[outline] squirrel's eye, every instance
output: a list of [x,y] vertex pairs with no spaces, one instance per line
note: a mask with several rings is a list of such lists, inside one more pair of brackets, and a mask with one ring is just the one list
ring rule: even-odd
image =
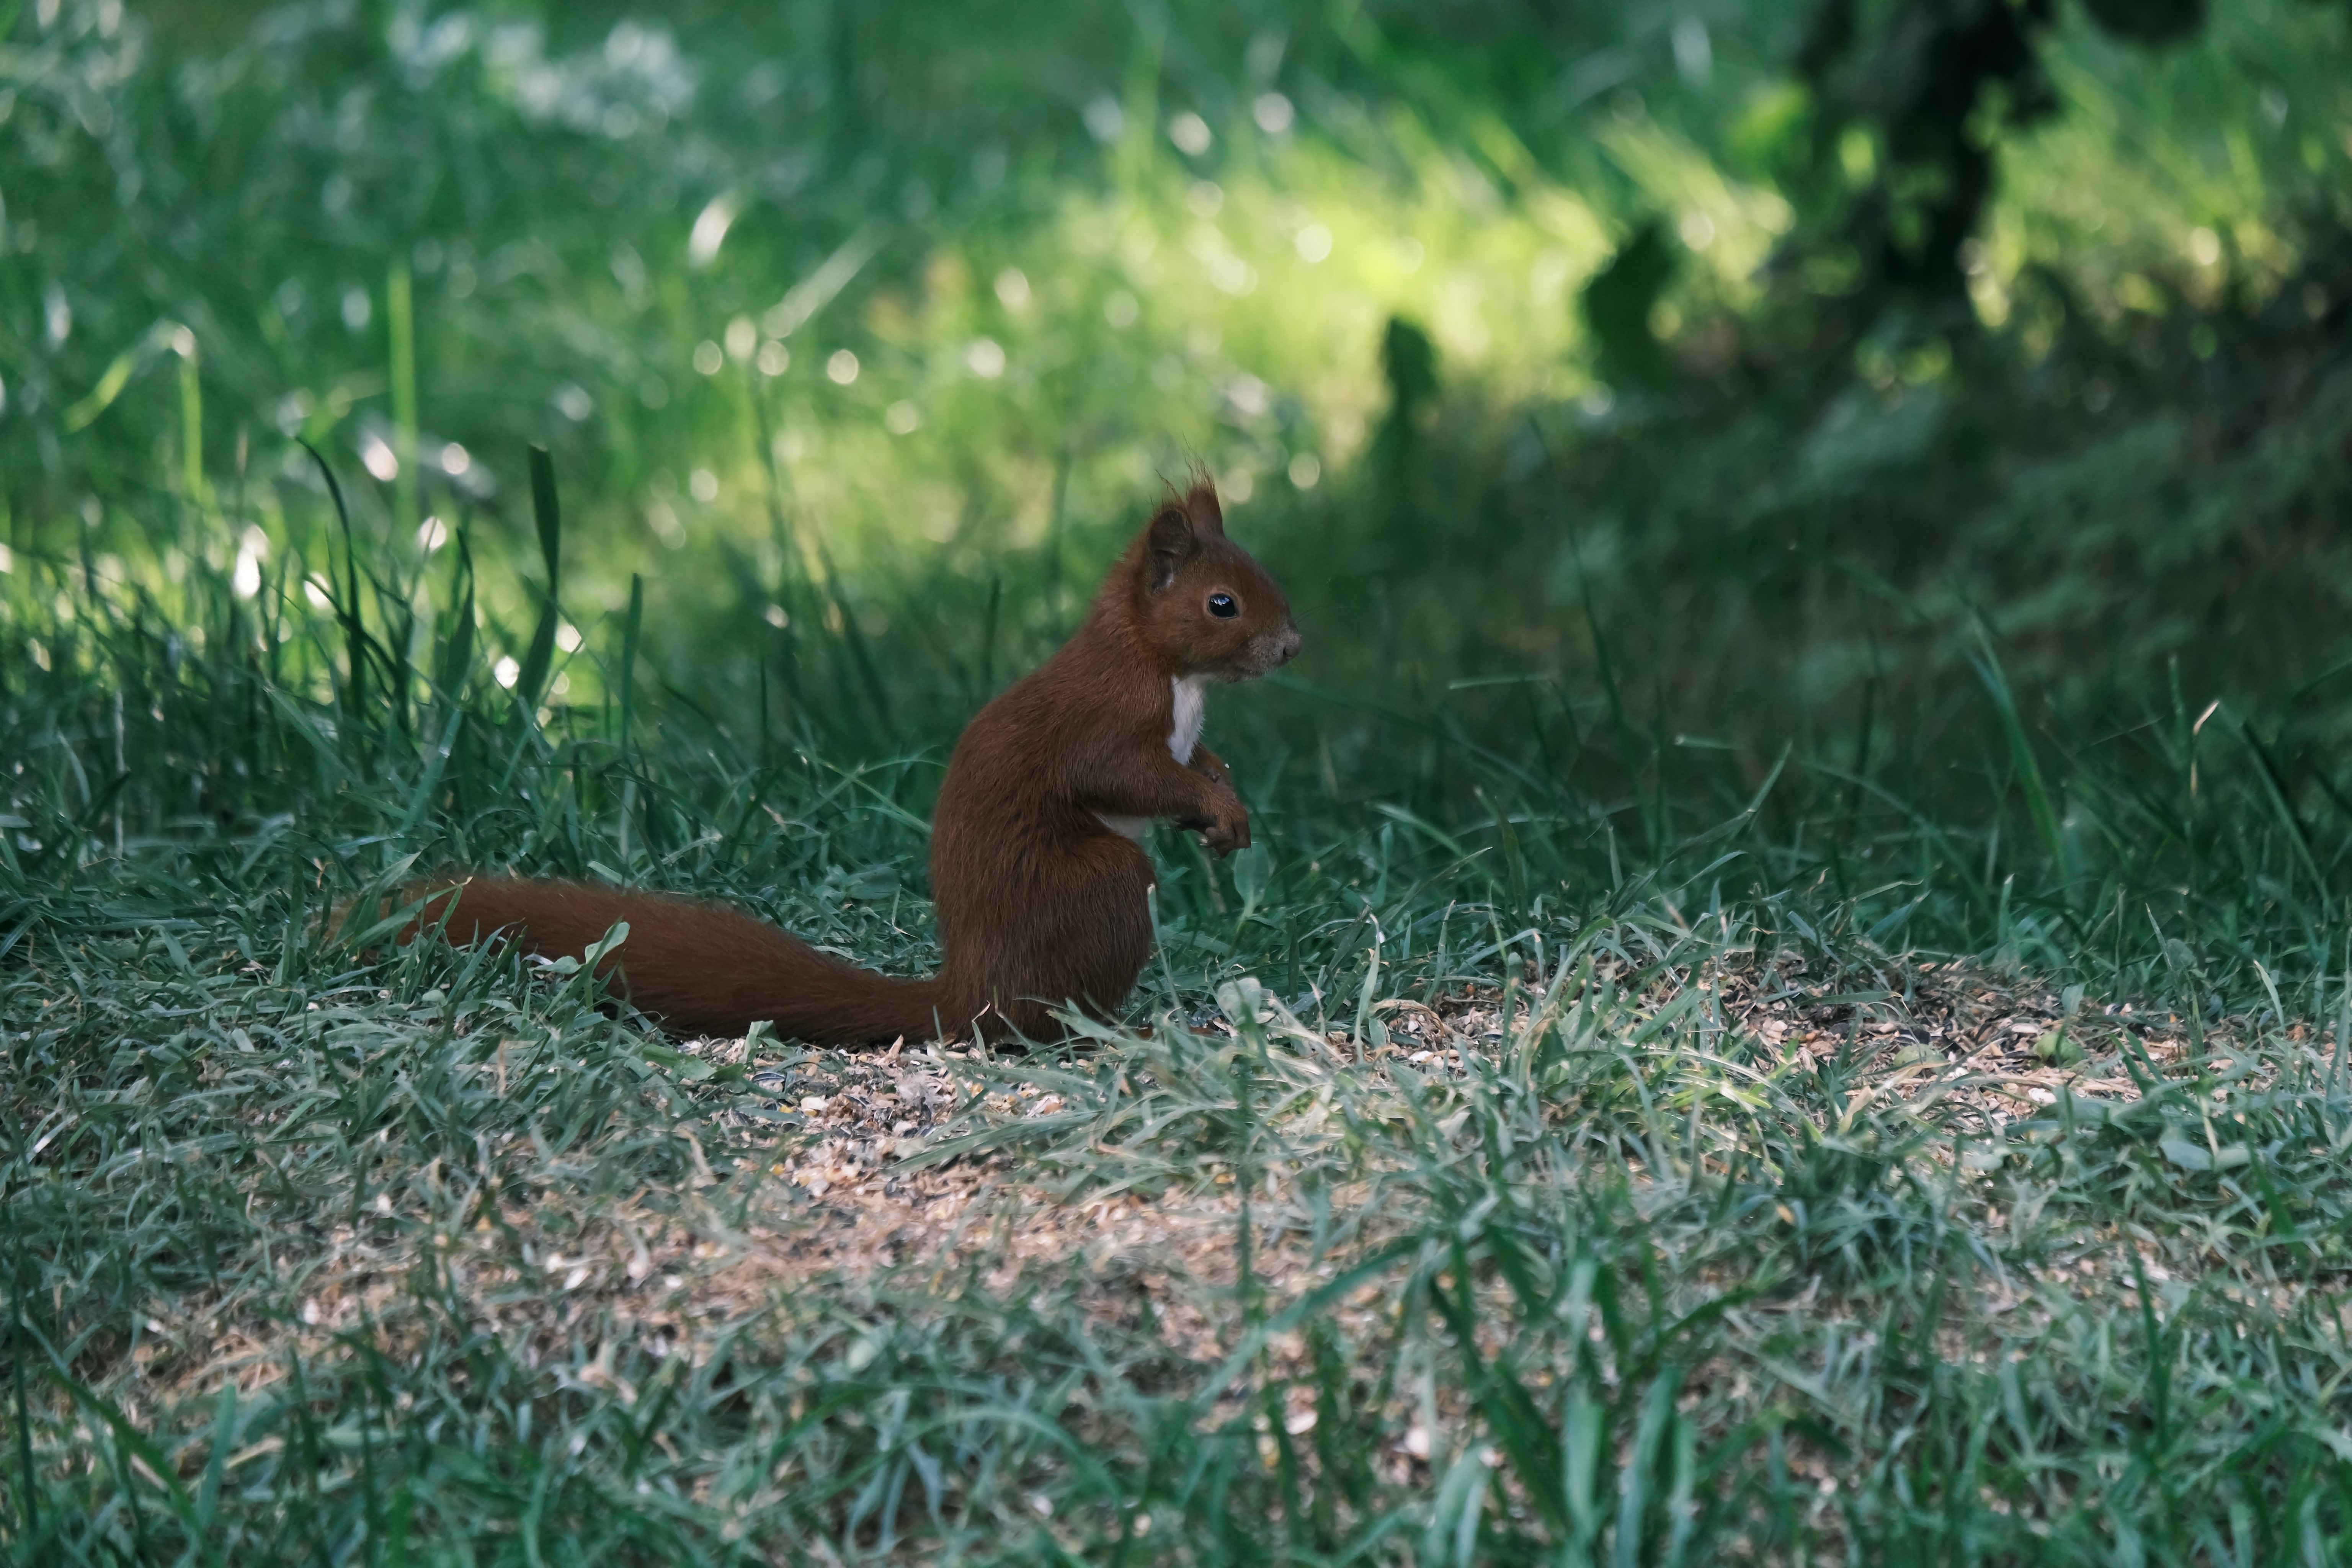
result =
[[1239,605],[1234,597],[1227,593],[1220,592],[1211,595],[1206,604],[1211,614],[1219,618],[1232,618],[1239,615]]

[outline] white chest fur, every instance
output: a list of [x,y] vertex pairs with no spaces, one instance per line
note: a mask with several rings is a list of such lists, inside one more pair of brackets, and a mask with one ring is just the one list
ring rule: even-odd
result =
[[[1198,744],[1204,720],[1204,678],[1172,678],[1172,721],[1168,742],[1171,756],[1181,764],[1189,764]],[[1097,813],[1105,826],[1140,844],[1148,838],[1150,818]]]
[[1204,721],[1204,677],[1171,678],[1173,720],[1168,743],[1172,756],[1180,764],[1189,764],[1199,740]]

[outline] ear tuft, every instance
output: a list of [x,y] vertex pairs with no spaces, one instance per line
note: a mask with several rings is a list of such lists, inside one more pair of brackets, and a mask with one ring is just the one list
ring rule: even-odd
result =
[[1194,520],[1186,507],[1171,500],[1154,514],[1147,530],[1148,565],[1147,577],[1151,592],[1162,592],[1172,584],[1180,565],[1199,549]]
[[1203,477],[1195,479],[1184,500],[1184,508],[1195,529],[1202,532],[1222,537],[1224,531],[1221,506],[1213,482]]

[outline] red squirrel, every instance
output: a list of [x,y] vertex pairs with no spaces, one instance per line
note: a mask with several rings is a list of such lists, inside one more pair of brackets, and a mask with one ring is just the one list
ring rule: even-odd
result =
[[739,1036],[764,1019],[783,1037],[835,1047],[962,1037],[1048,1038],[1060,1005],[1104,1016],[1125,1001],[1153,942],[1148,894],[1155,877],[1141,843],[1150,819],[1172,819],[1221,856],[1251,844],[1248,817],[1223,761],[1199,742],[1206,685],[1256,678],[1296,657],[1302,642],[1283,592],[1248,553],[1227,539],[1214,489],[1198,481],[1181,499],[1172,492],[1109,572],[1078,632],[1042,666],[986,705],[961,733],[937,798],[929,863],[943,965],[932,979],[898,979],[851,965],[729,907],[572,881],[476,878],[428,891],[419,930],[446,918],[446,937],[461,943],[498,933],[541,955],[580,955],[621,921],[629,935],[605,966],[615,991],[683,1036]]

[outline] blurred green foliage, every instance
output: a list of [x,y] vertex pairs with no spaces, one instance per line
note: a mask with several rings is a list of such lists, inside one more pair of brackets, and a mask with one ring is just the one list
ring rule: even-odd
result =
[[[866,732],[792,695],[862,637],[918,734],[936,736],[1068,625],[1086,584],[1160,477],[1202,461],[1318,612],[1317,680],[1399,679],[1408,706],[1457,675],[1542,669],[1597,700],[1581,609],[1676,633],[1637,655],[1687,724],[1768,751],[1790,724],[1856,711],[1864,654],[1948,678],[1970,605],[2032,645],[2027,671],[2078,696],[2148,689],[2179,653],[2195,688],[2253,698],[2325,666],[2300,616],[2236,622],[2229,605],[2334,599],[2327,475],[2233,480],[2248,440],[2335,438],[2347,172],[2342,8],[2232,4],[2158,48],[2105,13],[1950,0],[1788,8],[1166,7],[1115,16],[1013,7],[682,6],[654,19],[616,6],[160,5],[51,0],[16,13],[5,55],[5,243],[0,246],[0,485],[8,545],[26,565],[168,582],[194,557],[320,574],[329,512],[299,437],[340,468],[371,546],[415,560],[462,531],[485,566],[486,637],[520,660],[533,620],[521,451],[547,442],[574,499],[572,616],[616,615],[643,574],[648,658],[743,713],[767,665],[776,722]],[[1386,430],[1419,429],[1412,468],[1359,463]],[[1655,605],[1738,605],[1695,629]],[[1889,591],[1834,603],[1859,569]]]
[[[244,638],[312,694],[387,681],[403,716],[466,669],[609,718],[616,701],[850,761],[932,746],[1075,623],[1095,574],[1165,476],[1204,466],[1301,607],[1313,651],[1297,679],[1234,695],[1218,720],[1263,762],[1265,798],[1400,802],[1432,822],[1491,815],[1448,753],[1469,742],[1664,848],[1675,815],[1745,798],[1793,743],[1799,770],[1762,809],[1798,839],[1816,815],[1901,833],[1909,809],[1993,831],[2014,813],[2020,740],[2051,770],[2055,813],[2144,767],[2149,738],[2226,700],[2304,836],[2346,816],[2344,660],[2352,111],[2343,7],[2242,1],[2192,16],[1943,0],[1773,7],[1153,8],[1115,16],[1005,7],[444,7],[316,2],[250,9],[46,0],[13,13],[0,62],[5,228],[0,248],[0,494],[12,566],[0,604],[30,649],[78,595],[119,591],[184,631]],[[523,451],[544,442],[565,489],[562,564],[531,524]],[[268,776],[205,788],[233,817],[284,805]],[[1979,665],[1997,647],[2016,724],[1988,704]],[[288,664],[305,635],[349,656]]]

